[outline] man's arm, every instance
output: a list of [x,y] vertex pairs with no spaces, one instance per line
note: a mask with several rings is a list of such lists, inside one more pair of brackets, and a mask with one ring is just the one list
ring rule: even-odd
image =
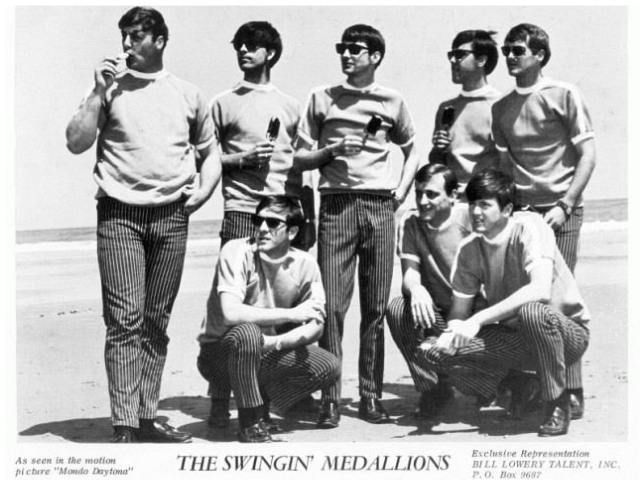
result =
[[401,266],[403,274],[402,285],[402,293],[410,299],[411,311],[414,322],[422,328],[431,328],[435,323],[435,316],[433,300],[426,288],[422,285],[421,281],[420,266],[416,261],[402,258],[401,261]]
[[292,349],[297,347],[311,344],[318,340],[322,333],[323,329],[323,323],[317,320],[315,320],[299,326],[283,334],[273,336],[264,334],[265,342],[262,348],[266,351],[271,351],[279,344],[280,348],[285,349]]
[[299,147],[294,155],[294,168],[298,171],[302,171],[311,170],[319,168],[330,161],[336,156],[340,155],[345,156],[352,156],[358,154],[362,149],[363,145],[363,141],[362,137],[355,135],[347,135],[339,141],[328,145],[320,149],[314,149],[306,147]]
[[404,164],[399,185],[395,190],[395,195],[400,201],[401,204],[406,197],[413,181],[418,167],[419,159],[415,142],[411,142],[410,144],[401,147],[404,157]]
[[244,304],[239,296],[224,291],[220,293],[220,302],[222,311],[224,318],[224,324],[231,327],[247,323],[254,323],[260,326],[275,326],[290,322],[295,323],[304,323],[311,320],[323,321],[324,315],[324,307],[312,298],[292,308],[265,308]]
[[191,214],[201,207],[211,196],[220,179],[221,173],[221,167],[220,158],[216,144],[212,143],[203,149],[199,150],[199,156],[201,163],[199,178],[199,186],[196,188],[188,188],[183,191],[183,194],[188,197],[185,203],[185,208],[188,214]]
[[259,168],[268,163],[273,155],[274,145],[270,142],[266,140],[255,145],[250,150],[229,154],[221,154],[221,160],[222,166],[225,170],[232,169],[248,169]]
[[[575,145],[578,156],[578,162],[575,170],[574,175],[568,190],[562,199],[569,206],[574,207],[582,196],[583,192],[589,181],[596,164],[596,157],[595,142],[593,138],[589,138]],[[546,222],[555,230],[559,229],[565,222],[567,218],[561,207],[557,206],[547,212],[544,217]]]

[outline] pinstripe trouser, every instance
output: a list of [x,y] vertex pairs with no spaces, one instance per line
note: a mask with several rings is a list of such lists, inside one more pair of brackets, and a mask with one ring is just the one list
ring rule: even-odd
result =
[[436,326],[422,331],[414,326],[411,308],[410,300],[402,295],[391,300],[387,308],[386,317],[391,335],[407,364],[417,391],[424,392],[434,389],[438,382],[437,372],[425,364],[418,361],[418,348],[424,339],[431,336],[438,336],[447,325],[438,311],[435,312],[436,318]]
[[259,326],[248,323],[231,328],[219,342],[202,344],[197,363],[198,369],[203,377],[219,390],[224,391],[233,390],[238,408],[249,408],[261,406],[265,403],[260,390],[266,394],[270,402],[283,412],[301,399],[335,381],[339,371],[339,363],[336,357],[313,345],[262,353],[261,348],[265,341]]
[[455,356],[433,349],[419,351],[419,360],[441,372],[448,374],[451,381],[461,392],[468,394],[479,394],[489,398],[494,394],[498,385],[511,369],[524,369],[534,364],[540,381],[542,400],[549,401],[555,399],[567,388],[567,369],[581,358],[588,345],[589,333],[587,329],[546,305],[536,302],[531,302],[521,307],[518,316],[517,330],[498,324],[483,327],[475,338],[466,347],[459,349]]
[[[327,300],[327,319],[319,345],[333,354],[342,362],[343,353],[341,343],[344,330],[344,320],[353,295],[356,260],[359,259],[358,270],[359,292],[361,313],[359,362],[359,394],[365,398],[381,398],[384,366],[384,318],[389,296],[393,271],[394,251],[394,212],[393,199],[389,196],[358,193],[343,194],[326,194],[321,196],[318,242],[318,259]],[[341,392],[341,378],[335,384],[323,391],[322,400],[340,401]]]
[[142,207],[128,205],[111,198],[103,197],[98,200],[97,249],[102,288],[103,314],[106,327],[105,357],[113,424],[137,427],[140,419],[155,419],[157,411],[162,373],[164,367],[169,339],[166,333],[171,311],[179,288],[184,262],[188,229],[188,218],[182,202],[156,207]]

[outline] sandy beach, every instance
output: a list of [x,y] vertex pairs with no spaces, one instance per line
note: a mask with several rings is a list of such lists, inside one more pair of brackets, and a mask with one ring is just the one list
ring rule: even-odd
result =
[[[61,442],[96,443],[108,441],[111,434],[106,378],[103,362],[104,327],[101,316],[100,284],[94,245],[91,241],[71,244],[40,245],[18,244],[16,257],[17,281],[17,433],[19,442]],[[543,442],[623,442],[627,440],[628,390],[627,371],[627,224],[608,226],[586,224],[583,231],[581,253],[576,273],[581,291],[592,313],[591,344],[584,358],[584,379],[586,410],[584,419],[573,422],[568,437],[548,438]],[[358,419],[357,354],[359,311],[356,297],[352,302],[345,328],[344,350],[342,420],[339,429],[316,430],[316,414],[295,413],[282,418],[283,427],[291,431],[276,438],[289,442],[377,441],[382,442],[478,442],[507,440],[511,442],[538,442],[535,413],[520,422],[505,419],[501,408],[475,410],[473,399],[457,394],[455,402],[446,410],[442,423],[431,430],[410,415],[418,397],[402,357],[387,332],[383,403],[394,421],[385,425],[371,425]],[[232,424],[228,430],[212,431],[206,425],[209,403],[206,395],[207,385],[196,370],[197,335],[217,256],[217,240],[190,241],[182,284],[169,328],[169,353],[163,381],[159,414],[175,426],[193,433],[195,442],[236,442],[236,411],[232,411]],[[399,294],[400,268],[396,261],[392,296]]]

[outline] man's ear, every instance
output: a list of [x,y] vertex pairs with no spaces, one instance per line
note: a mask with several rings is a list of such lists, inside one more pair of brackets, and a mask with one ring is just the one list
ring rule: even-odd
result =
[[270,49],[268,50],[267,51],[267,58],[268,62],[266,63],[270,64],[276,54],[276,50],[274,49]]
[[296,237],[299,231],[299,227],[297,226],[290,226],[288,229],[288,237],[290,242],[292,242]]
[[165,40],[164,36],[160,35],[154,41],[156,47],[160,50],[163,50],[165,46]]
[[380,64],[382,57],[381,53],[377,51],[376,51],[372,53],[371,52],[370,57],[376,65],[377,66]]
[[449,196],[452,204],[457,200],[459,194],[458,189],[453,189],[450,194]]
[[487,61],[487,55],[479,55],[481,56],[476,56],[476,65],[480,66],[478,67],[483,67],[486,65]]
[[539,49],[535,54],[536,57],[539,61],[541,63],[543,62],[547,54],[546,50],[542,49]]
[[503,211],[506,215],[507,216],[511,216],[513,212],[514,208],[514,207],[513,203],[509,203],[504,207]]

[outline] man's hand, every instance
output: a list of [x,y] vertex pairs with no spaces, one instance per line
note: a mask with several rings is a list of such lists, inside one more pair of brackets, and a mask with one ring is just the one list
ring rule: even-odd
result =
[[107,89],[113,84],[117,71],[118,62],[124,59],[119,58],[122,54],[119,55],[106,57],[101,64],[96,67],[94,72],[95,90],[102,96]]
[[452,320],[448,322],[447,330],[446,328],[444,332],[452,334],[451,345],[456,351],[461,348],[466,347],[479,331],[480,327],[477,323],[469,319],[465,321],[459,320]]
[[200,208],[208,199],[209,197],[204,194],[202,190],[192,185],[187,185],[182,192],[183,196],[186,200],[184,205],[186,213],[190,215]]
[[437,130],[434,134],[432,139],[433,147],[443,152],[448,151],[451,142],[451,138],[447,130]]
[[290,321],[294,323],[305,323],[311,320],[315,320],[321,323],[324,323],[324,305],[313,300],[307,300],[299,305],[290,309]]
[[423,328],[432,328],[435,324],[435,312],[432,298],[424,286],[420,285],[415,285],[410,292],[410,297],[411,312],[414,323],[415,326],[419,326]]
[[270,142],[266,140],[255,145],[246,155],[242,157],[241,164],[241,168],[260,168],[270,162],[274,149],[274,145]]
[[277,336],[267,335],[263,335],[264,340],[264,344],[262,346],[262,352],[265,353],[269,352],[275,349],[276,344],[277,340]]
[[347,156],[351,156],[356,155],[360,153],[363,147],[363,138],[359,136],[350,134],[343,137],[340,141],[328,146],[333,156],[340,155]]
[[567,220],[567,216],[562,208],[558,206],[555,206],[546,212],[543,218],[546,222],[554,231],[560,229]]

